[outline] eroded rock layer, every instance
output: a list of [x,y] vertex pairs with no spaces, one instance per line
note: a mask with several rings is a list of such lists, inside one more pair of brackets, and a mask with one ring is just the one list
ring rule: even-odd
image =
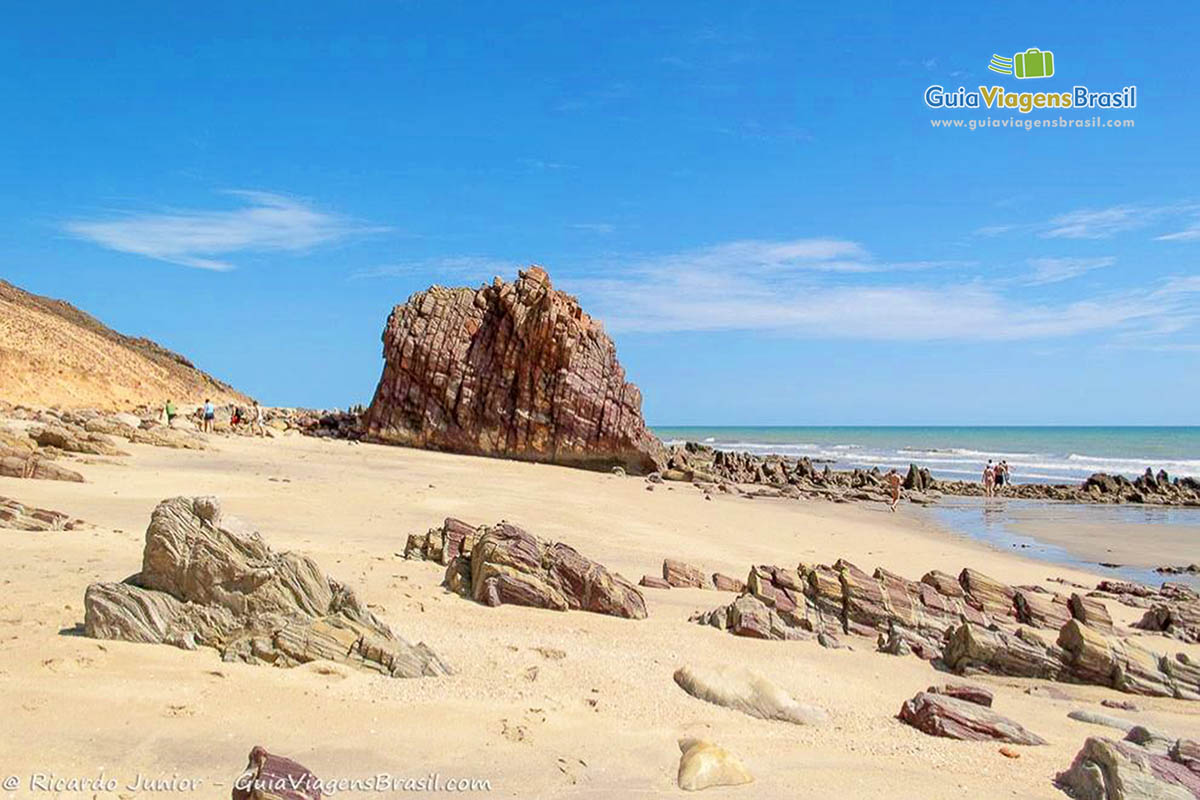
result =
[[512,283],[496,282],[478,289],[431,287],[393,309],[383,335],[385,367],[365,420],[365,435],[370,440],[464,453],[515,458],[599,469],[620,466],[639,475],[661,467],[663,446],[647,431],[641,413],[641,393],[627,381],[614,347],[599,321],[587,316],[575,298],[554,289],[545,270],[531,266]]
[[272,551],[258,533],[236,519],[223,516],[216,497],[179,497],[163,501],[154,511],[147,532],[141,572],[120,583],[93,583],[85,593],[85,633],[95,638],[174,645],[186,649],[207,645],[220,651],[224,660],[290,666],[327,659],[398,678],[448,674],[448,667],[424,643],[413,645],[396,635],[360,603],[351,589],[325,575],[313,560],[297,553]]

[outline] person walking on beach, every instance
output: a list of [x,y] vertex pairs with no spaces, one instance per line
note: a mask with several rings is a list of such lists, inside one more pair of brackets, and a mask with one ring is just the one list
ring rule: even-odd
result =
[[168,399],[165,404],[164,411],[167,425],[169,426],[176,415],[176,408],[171,399]]
[[203,409],[203,430],[207,433],[212,433],[215,415],[215,410],[210,399],[206,399]]
[[266,435],[263,419],[263,410],[257,400],[254,400],[251,424],[251,431],[256,436],[261,436],[265,437]]
[[897,470],[893,468],[886,474],[885,479],[890,490],[892,500],[889,507],[892,512],[896,512],[896,508],[901,496],[901,488],[902,480]]
[[990,459],[989,459],[983,473],[983,480],[985,496],[991,498],[994,494],[994,490],[996,475],[996,469]]

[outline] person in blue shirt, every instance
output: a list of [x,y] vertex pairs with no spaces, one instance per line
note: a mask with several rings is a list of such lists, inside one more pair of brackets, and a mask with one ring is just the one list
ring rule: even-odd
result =
[[208,433],[213,433],[213,424],[215,416],[215,410],[210,399],[206,399],[203,409],[203,430]]

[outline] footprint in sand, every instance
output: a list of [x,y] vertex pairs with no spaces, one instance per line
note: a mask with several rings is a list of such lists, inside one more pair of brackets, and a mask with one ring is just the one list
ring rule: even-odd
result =
[[171,704],[166,707],[165,716],[175,718],[184,718],[194,716],[196,712],[195,709],[185,704]]

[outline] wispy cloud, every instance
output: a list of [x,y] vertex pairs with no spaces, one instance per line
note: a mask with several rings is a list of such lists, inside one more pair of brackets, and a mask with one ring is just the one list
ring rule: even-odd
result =
[[458,281],[486,280],[496,275],[505,275],[512,272],[517,263],[494,258],[474,256],[458,256],[416,260],[373,266],[349,274],[349,279],[356,280],[419,276],[423,278],[431,274],[435,276],[444,275]]
[[829,238],[805,238],[790,240],[739,240],[662,256],[629,258],[634,271],[652,274],[674,270],[693,273],[756,275],[768,278],[804,273],[870,273],[923,270],[966,265],[973,262],[933,260],[907,261],[884,261],[876,258],[860,244],[852,241]]
[[1042,285],[1065,281],[1084,274],[1090,271],[1111,266],[1117,261],[1114,257],[1086,258],[1068,257],[1045,257],[1028,259],[1028,263],[1033,269],[1033,273],[1026,282],[1030,285]]
[[1048,229],[1040,234],[1045,238],[1094,239],[1110,238],[1118,233],[1144,227],[1167,210],[1163,207],[1127,206],[1118,206],[1102,209],[1082,209],[1058,216],[1050,220]]
[[600,234],[608,234],[613,233],[616,229],[615,225],[608,223],[570,223],[567,227],[574,230]]
[[1160,241],[1193,241],[1200,240],[1200,217],[1192,220],[1190,224],[1181,230],[1166,234],[1161,235],[1155,238]]
[[[819,339],[928,341],[943,340],[993,341],[1059,338],[1097,332],[1159,332],[1192,323],[1200,313],[1200,280],[1176,279],[1150,289],[1109,293],[1071,302],[1032,301],[1009,294],[1006,286],[972,280],[942,281],[920,285],[893,280],[883,284],[852,279],[851,273],[870,271],[884,273],[907,268],[928,268],[948,263],[937,261],[891,262],[874,259],[857,243],[833,239],[809,239],[790,242],[737,242],[699,250],[642,259],[629,266],[614,266],[604,278],[566,281],[612,330],[631,332],[754,330]],[[1066,274],[1068,265],[1046,265],[1045,278]]]
[[381,227],[367,225],[345,217],[317,210],[305,201],[268,192],[239,190],[225,193],[242,200],[242,207],[231,210],[174,210],[162,212],[125,213],[102,219],[81,219],[68,221],[63,228],[72,235],[120,252],[131,253],[166,262],[200,269],[227,271],[236,267],[227,257],[238,252],[303,251],[358,235],[388,230]]
[[1099,208],[1078,209],[1038,222],[1014,224],[994,224],[978,228],[973,232],[978,236],[991,237],[1018,231],[1036,233],[1040,238],[1090,240],[1110,239],[1122,233],[1142,229],[1187,215],[1193,218],[1190,225],[1182,230],[1154,237],[1159,240],[1173,240],[1182,241],[1200,239],[1200,218],[1195,218],[1200,209],[1195,203],[1183,202],[1170,204],[1148,205],[1122,205]]

